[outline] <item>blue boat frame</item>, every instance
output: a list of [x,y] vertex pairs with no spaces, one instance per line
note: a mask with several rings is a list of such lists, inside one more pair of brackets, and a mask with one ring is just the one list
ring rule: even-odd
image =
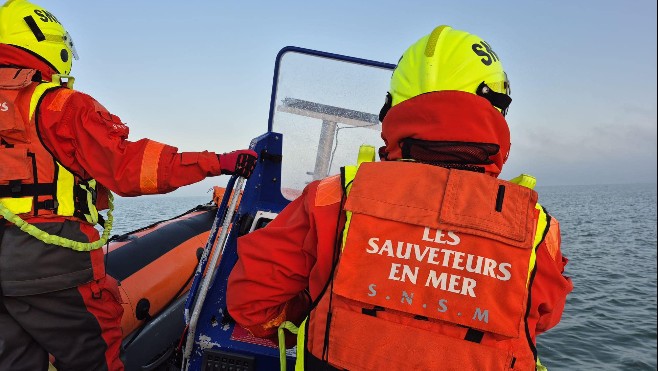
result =
[[[227,238],[227,242],[199,316],[195,339],[189,364],[189,370],[202,370],[205,366],[206,359],[214,353],[217,357],[217,351],[225,353],[239,361],[240,357],[244,357],[245,362],[252,365],[252,371],[279,370],[279,348],[255,344],[231,338],[236,325],[226,310],[226,289],[228,277],[237,260],[237,239],[251,230],[258,212],[263,211],[278,214],[290,201],[281,194],[281,165],[284,158],[282,151],[283,134],[272,131],[280,65],[285,54],[292,52],[384,69],[393,70],[396,65],[387,63],[319,51],[291,46],[287,46],[280,50],[276,57],[272,87],[267,133],[251,140],[250,148],[259,153],[259,160],[254,172],[245,185],[240,203],[232,222],[233,226]],[[288,357],[288,369],[293,371],[295,361],[293,357]],[[218,210],[222,216],[226,209]]]

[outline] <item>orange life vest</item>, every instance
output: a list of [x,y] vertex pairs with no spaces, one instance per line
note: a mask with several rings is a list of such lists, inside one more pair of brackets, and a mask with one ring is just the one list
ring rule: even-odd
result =
[[526,318],[535,260],[537,225],[541,212],[537,205],[537,194],[531,189],[482,174],[421,164],[395,162],[363,163],[356,174],[345,204],[348,220],[343,233],[343,247],[338,256],[333,278],[308,319],[307,349],[313,356],[340,368],[359,370],[534,370],[536,351],[526,328]]
[[96,184],[94,180],[84,180],[74,175],[54,159],[39,137],[37,115],[42,99],[50,91],[57,96],[46,109],[61,115],[62,107],[73,91],[56,83],[42,82],[38,71],[30,69],[10,68],[0,68],[0,164],[0,204],[12,213],[23,217],[38,216],[43,217],[56,216],[73,217],[95,224],[98,220],[98,213],[96,209]]

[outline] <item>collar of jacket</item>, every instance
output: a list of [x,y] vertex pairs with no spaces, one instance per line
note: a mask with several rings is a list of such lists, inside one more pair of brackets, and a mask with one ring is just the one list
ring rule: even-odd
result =
[[27,50],[15,46],[4,44],[0,44],[0,67],[6,66],[11,67],[15,67],[35,69],[42,73],[42,79],[45,81],[52,81],[52,75],[58,73],[57,71],[40,57]]
[[458,91],[437,91],[423,94],[400,103],[390,109],[386,115],[382,124],[382,138],[386,144],[387,160],[394,160],[402,158],[400,141],[405,138],[413,138],[431,141],[454,141],[461,142],[494,143],[499,145],[500,149],[498,153],[490,157],[493,163],[485,166],[485,173],[497,177],[508,157],[511,144],[509,128],[503,115],[485,99],[474,94]]

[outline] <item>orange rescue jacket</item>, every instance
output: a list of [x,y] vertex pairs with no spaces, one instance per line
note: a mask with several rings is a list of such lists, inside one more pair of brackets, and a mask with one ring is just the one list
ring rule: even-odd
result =
[[309,352],[333,365],[343,368],[364,370],[391,369],[477,369],[482,370],[529,369],[535,366],[534,346],[527,336],[525,319],[534,260],[535,234],[540,211],[536,209],[537,195],[533,190],[482,174],[427,165],[386,162],[375,164],[363,164],[355,177],[345,205],[349,220],[343,236],[345,240],[330,288],[322,296],[315,311],[327,312],[325,325],[313,325],[313,313],[308,324],[316,333],[309,333]]
[[57,84],[41,82],[41,73],[34,69],[0,68],[0,119],[0,161],[3,165],[0,169],[0,202],[12,212],[27,217],[44,217],[55,216],[74,217],[95,224],[98,219],[96,204],[97,199],[96,184],[92,179],[84,180],[76,176],[58,162],[43,144],[39,132],[36,112],[39,108],[42,98],[51,90],[55,96],[53,103],[41,109],[61,115],[62,104],[73,91]]

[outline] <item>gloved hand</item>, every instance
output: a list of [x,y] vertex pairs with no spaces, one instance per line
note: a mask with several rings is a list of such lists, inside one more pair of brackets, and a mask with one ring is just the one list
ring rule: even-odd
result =
[[246,150],[239,150],[227,153],[217,155],[220,163],[221,174],[230,175],[236,174],[241,177],[248,178],[251,176],[255,167],[258,156],[256,152],[247,148]]

